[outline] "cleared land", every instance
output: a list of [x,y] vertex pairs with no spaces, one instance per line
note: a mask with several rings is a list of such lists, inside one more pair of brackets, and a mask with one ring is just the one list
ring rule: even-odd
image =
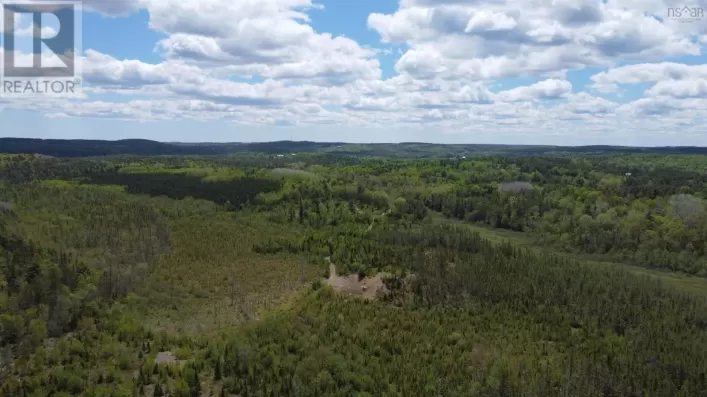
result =
[[379,293],[385,293],[386,289],[383,280],[384,274],[380,273],[375,276],[362,278],[355,274],[344,276],[337,275],[335,264],[330,264],[329,278],[325,280],[325,284],[329,285],[336,291],[345,295],[361,297],[368,300],[372,300],[376,298]]

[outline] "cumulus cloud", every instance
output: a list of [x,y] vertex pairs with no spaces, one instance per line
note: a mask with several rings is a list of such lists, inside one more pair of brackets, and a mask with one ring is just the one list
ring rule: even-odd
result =
[[619,105],[616,103],[603,98],[597,97],[584,92],[580,92],[569,96],[568,102],[560,107],[560,108],[576,114],[599,115],[604,115],[611,114]]
[[[376,51],[364,48],[355,41],[344,37],[336,37],[328,33],[317,33],[309,24],[308,10],[322,7],[311,0],[190,0],[83,0],[84,9],[112,16],[126,16],[142,8],[149,13],[151,28],[166,35],[157,45],[157,49],[168,59],[184,61],[209,67],[222,67],[222,72],[240,76],[257,74],[265,77],[298,80],[304,79],[327,85],[343,84],[358,79],[380,79],[381,73]],[[46,0],[34,0],[40,4]]]
[[42,26],[41,29],[33,23],[32,19],[28,17],[28,14],[19,13],[15,13],[13,17],[14,19],[14,31],[10,32],[10,26],[3,24],[3,32],[6,33],[11,33],[18,37],[31,37],[36,36],[46,38],[56,36],[57,32],[52,26]]
[[236,75],[256,74],[269,78],[292,79],[307,79],[329,85],[338,85],[358,79],[378,79],[381,74],[376,52],[362,47],[354,40],[325,33],[318,33],[308,24],[309,18],[305,11],[318,6],[310,0],[246,0],[237,2],[226,0],[142,0],[150,14],[150,27],[169,35],[158,43],[158,49],[169,59],[178,59],[193,62],[204,66],[219,67]]
[[398,61],[397,70],[423,79],[443,75],[453,78],[483,79],[524,76],[592,66],[609,66],[618,61],[627,60],[655,60],[673,56],[698,54],[701,47],[692,40],[693,33],[659,21],[653,14],[667,10],[662,1],[633,1],[632,7],[616,1],[582,0],[559,0],[555,1],[533,0],[521,2],[514,0],[407,0],[401,2],[399,10],[392,14],[373,13],[369,16],[368,26],[379,33],[384,42],[406,43],[411,49]]
[[[667,18],[666,9],[680,2],[671,0],[400,0],[398,9],[391,14],[371,13],[366,25],[379,34],[382,48],[369,48],[352,39],[313,29],[308,12],[322,7],[311,0],[83,0],[87,9],[117,18],[143,9],[148,12],[150,28],[165,35],[155,46],[163,61],[150,63],[136,59],[122,59],[87,48],[82,60],[86,97],[71,100],[10,98],[0,103],[12,109],[29,109],[54,117],[86,117],[134,120],[221,120],[245,125],[340,126],[426,128],[446,133],[483,134],[499,133],[597,136],[626,130],[655,135],[688,127],[697,132],[707,113],[707,67],[662,61],[671,57],[701,54],[700,39],[707,43],[706,23],[683,23]],[[649,83],[642,98],[621,102],[608,96],[627,85]],[[590,94],[582,84],[573,85],[572,72],[590,67],[607,69],[591,76]],[[397,57],[394,76],[383,79],[379,56]],[[531,84],[512,83],[514,78],[530,78]],[[103,93],[119,100],[98,100]],[[503,81],[503,91],[493,90]]]
[[497,99],[508,102],[523,101],[539,99],[557,99],[565,97],[572,92],[572,86],[570,82],[565,80],[549,79],[531,85],[518,87],[499,93]]
[[617,90],[620,84],[654,83],[669,80],[675,80],[684,81],[697,79],[698,80],[707,78],[707,65],[689,65],[671,62],[659,62],[661,63],[641,64],[636,64],[615,68],[596,74],[591,77],[593,89],[604,92],[612,92]]
[[214,76],[209,70],[178,60],[170,60],[157,64],[151,64],[136,60],[118,60],[108,55],[88,49],[83,60],[84,72],[84,80],[91,89],[105,93],[109,92],[136,95],[157,95],[165,97],[184,97],[242,106],[254,106],[271,107],[284,102],[299,102],[317,99],[325,101],[332,97],[340,96],[347,91],[333,87],[323,87],[312,84],[289,85],[285,81],[269,79],[259,83],[237,82]]
[[658,82],[652,87],[646,91],[646,95],[651,96],[668,96],[678,98],[707,98],[707,79],[703,78],[696,78],[698,79],[682,80],[666,80]]
[[662,118],[664,122],[687,121],[685,120],[695,121],[702,120],[707,114],[707,98],[684,98],[678,99],[666,96],[658,96],[654,97],[641,98],[635,101],[624,104],[617,109],[617,113],[625,115],[636,119],[655,118]]

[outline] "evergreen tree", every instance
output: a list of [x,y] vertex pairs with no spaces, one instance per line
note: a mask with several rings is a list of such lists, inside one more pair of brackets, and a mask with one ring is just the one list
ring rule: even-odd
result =
[[155,387],[153,395],[155,397],[162,397],[164,396],[164,392],[162,388],[161,383],[158,381],[155,385]]
[[222,375],[221,370],[222,372],[221,365],[221,361],[220,357],[217,357],[216,361],[214,377],[214,380],[221,380]]

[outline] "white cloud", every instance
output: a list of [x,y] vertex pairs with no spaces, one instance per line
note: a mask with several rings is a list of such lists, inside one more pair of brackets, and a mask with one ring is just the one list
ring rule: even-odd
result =
[[669,122],[674,122],[677,120],[696,120],[707,116],[707,98],[689,98],[677,99],[673,97],[665,96],[652,97],[642,98],[620,106],[617,110],[618,113],[624,114],[637,119],[644,119],[648,117],[656,119],[661,119],[662,123]]
[[645,92],[647,96],[668,96],[678,98],[707,98],[707,79],[703,78],[698,79],[680,80],[664,80],[657,83]]
[[10,31],[11,27],[7,24],[2,23],[2,33],[12,33],[18,37],[32,37],[36,34],[43,38],[50,38],[56,36],[57,32],[52,26],[42,26],[41,31],[28,16],[28,14],[18,13],[13,14],[14,22],[14,32]]
[[569,81],[553,79],[548,79],[529,86],[523,86],[504,91],[498,94],[496,98],[499,100],[509,102],[524,101],[540,99],[557,99],[565,97],[572,92],[572,85]]
[[[365,47],[353,39],[314,30],[307,12],[320,7],[311,0],[85,0],[84,6],[110,16],[126,15],[142,8],[150,14],[150,27],[166,35],[155,47],[165,60],[154,63],[120,58],[88,49],[83,60],[86,98],[71,100],[4,100],[8,108],[33,110],[55,117],[86,117],[137,120],[219,120],[246,125],[286,125],[306,127],[317,125],[358,126],[376,128],[426,128],[443,133],[472,134],[545,134],[587,136],[610,135],[622,131],[653,135],[688,127],[698,131],[699,122],[707,115],[707,67],[660,61],[670,57],[700,54],[698,39],[707,37],[704,24],[657,20],[676,1],[642,0],[526,0],[402,0],[396,13],[369,15],[367,26],[379,33],[385,49]],[[572,82],[572,71],[589,67],[609,68],[591,77],[590,89],[600,94],[619,90],[625,84],[651,83],[642,98],[621,103],[580,91],[584,86]],[[400,56],[395,65],[396,76],[383,80],[378,56]],[[510,88],[497,92],[490,89],[506,78],[530,79],[536,83],[503,85]],[[94,100],[101,94],[112,94],[124,100]]]
[[150,25],[155,29],[166,33],[170,36],[159,42],[158,48],[168,59],[180,59],[211,67],[219,67],[236,75],[258,74],[264,77],[297,80],[310,80],[319,84],[338,85],[358,79],[379,79],[381,74],[376,52],[362,47],[354,40],[325,33],[317,33],[308,23],[309,19],[304,10],[317,6],[309,0],[248,0],[235,2],[228,0],[144,0],[150,13]]
[[671,62],[660,62],[662,63],[642,64],[637,64],[614,68],[598,73],[591,77],[593,83],[592,88],[603,92],[612,92],[617,90],[619,84],[626,84],[649,83],[658,82],[666,80],[679,80],[702,79],[707,78],[707,65],[689,65]]
[[36,36],[44,38],[48,38],[55,37],[58,32],[53,28],[49,26],[44,26],[40,29],[37,25],[32,25],[24,28],[16,29],[14,34],[19,37],[32,37]]
[[560,107],[561,108],[575,114],[600,115],[605,115],[613,113],[620,104],[598,97],[596,97],[584,92],[581,92],[576,94],[570,95],[566,104]]
[[[43,51],[41,54],[41,64],[45,67],[63,67],[66,65],[62,60],[63,55],[59,56],[51,52]],[[34,54],[18,51],[14,51],[15,62],[15,66],[29,66],[33,65],[34,59]],[[6,53],[3,47],[0,45],[0,61],[2,61]],[[65,55],[70,56],[73,54],[69,52]]]
[[620,60],[656,60],[671,56],[699,54],[700,47],[692,41],[691,32],[676,28],[676,24],[664,24],[644,12],[666,10],[656,1],[636,1],[632,8],[614,1],[604,2],[597,0],[563,0],[559,1],[533,0],[521,2],[516,0],[441,1],[425,0],[401,1],[400,9],[392,14],[370,14],[368,21],[369,27],[379,32],[383,41],[407,44],[411,48],[396,65],[397,71],[421,78],[437,77],[479,79],[511,77],[553,73],[565,69],[576,69],[588,66],[609,66]]

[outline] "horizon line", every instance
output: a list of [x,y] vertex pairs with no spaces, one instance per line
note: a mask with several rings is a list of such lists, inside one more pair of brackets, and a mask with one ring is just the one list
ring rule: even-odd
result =
[[49,141],[84,141],[107,142],[146,141],[171,145],[206,145],[251,144],[284,143],[304,143],[327,144],[354,145],[395,145],[416,144],[450,146],[504,146],[527,147],[549,147],[566,148],[599,147],[630,148],[707,148],[707,146],[691,145],[682,145],[668,146],[664,145],[652,146],[639,146],[623,145],[601,144],[577,145],[524,144],[494,143],[443,143],[414,141],[392,142],[356,142],[334,141],[320,141],[304,140],[300,141],[286,140],[262,141],[185,141],[163,141],[141,138],[127,138],[114,140],[100,139],[70,138],[38,138],[16,137],[0,137],[0,140],[7,139]]

